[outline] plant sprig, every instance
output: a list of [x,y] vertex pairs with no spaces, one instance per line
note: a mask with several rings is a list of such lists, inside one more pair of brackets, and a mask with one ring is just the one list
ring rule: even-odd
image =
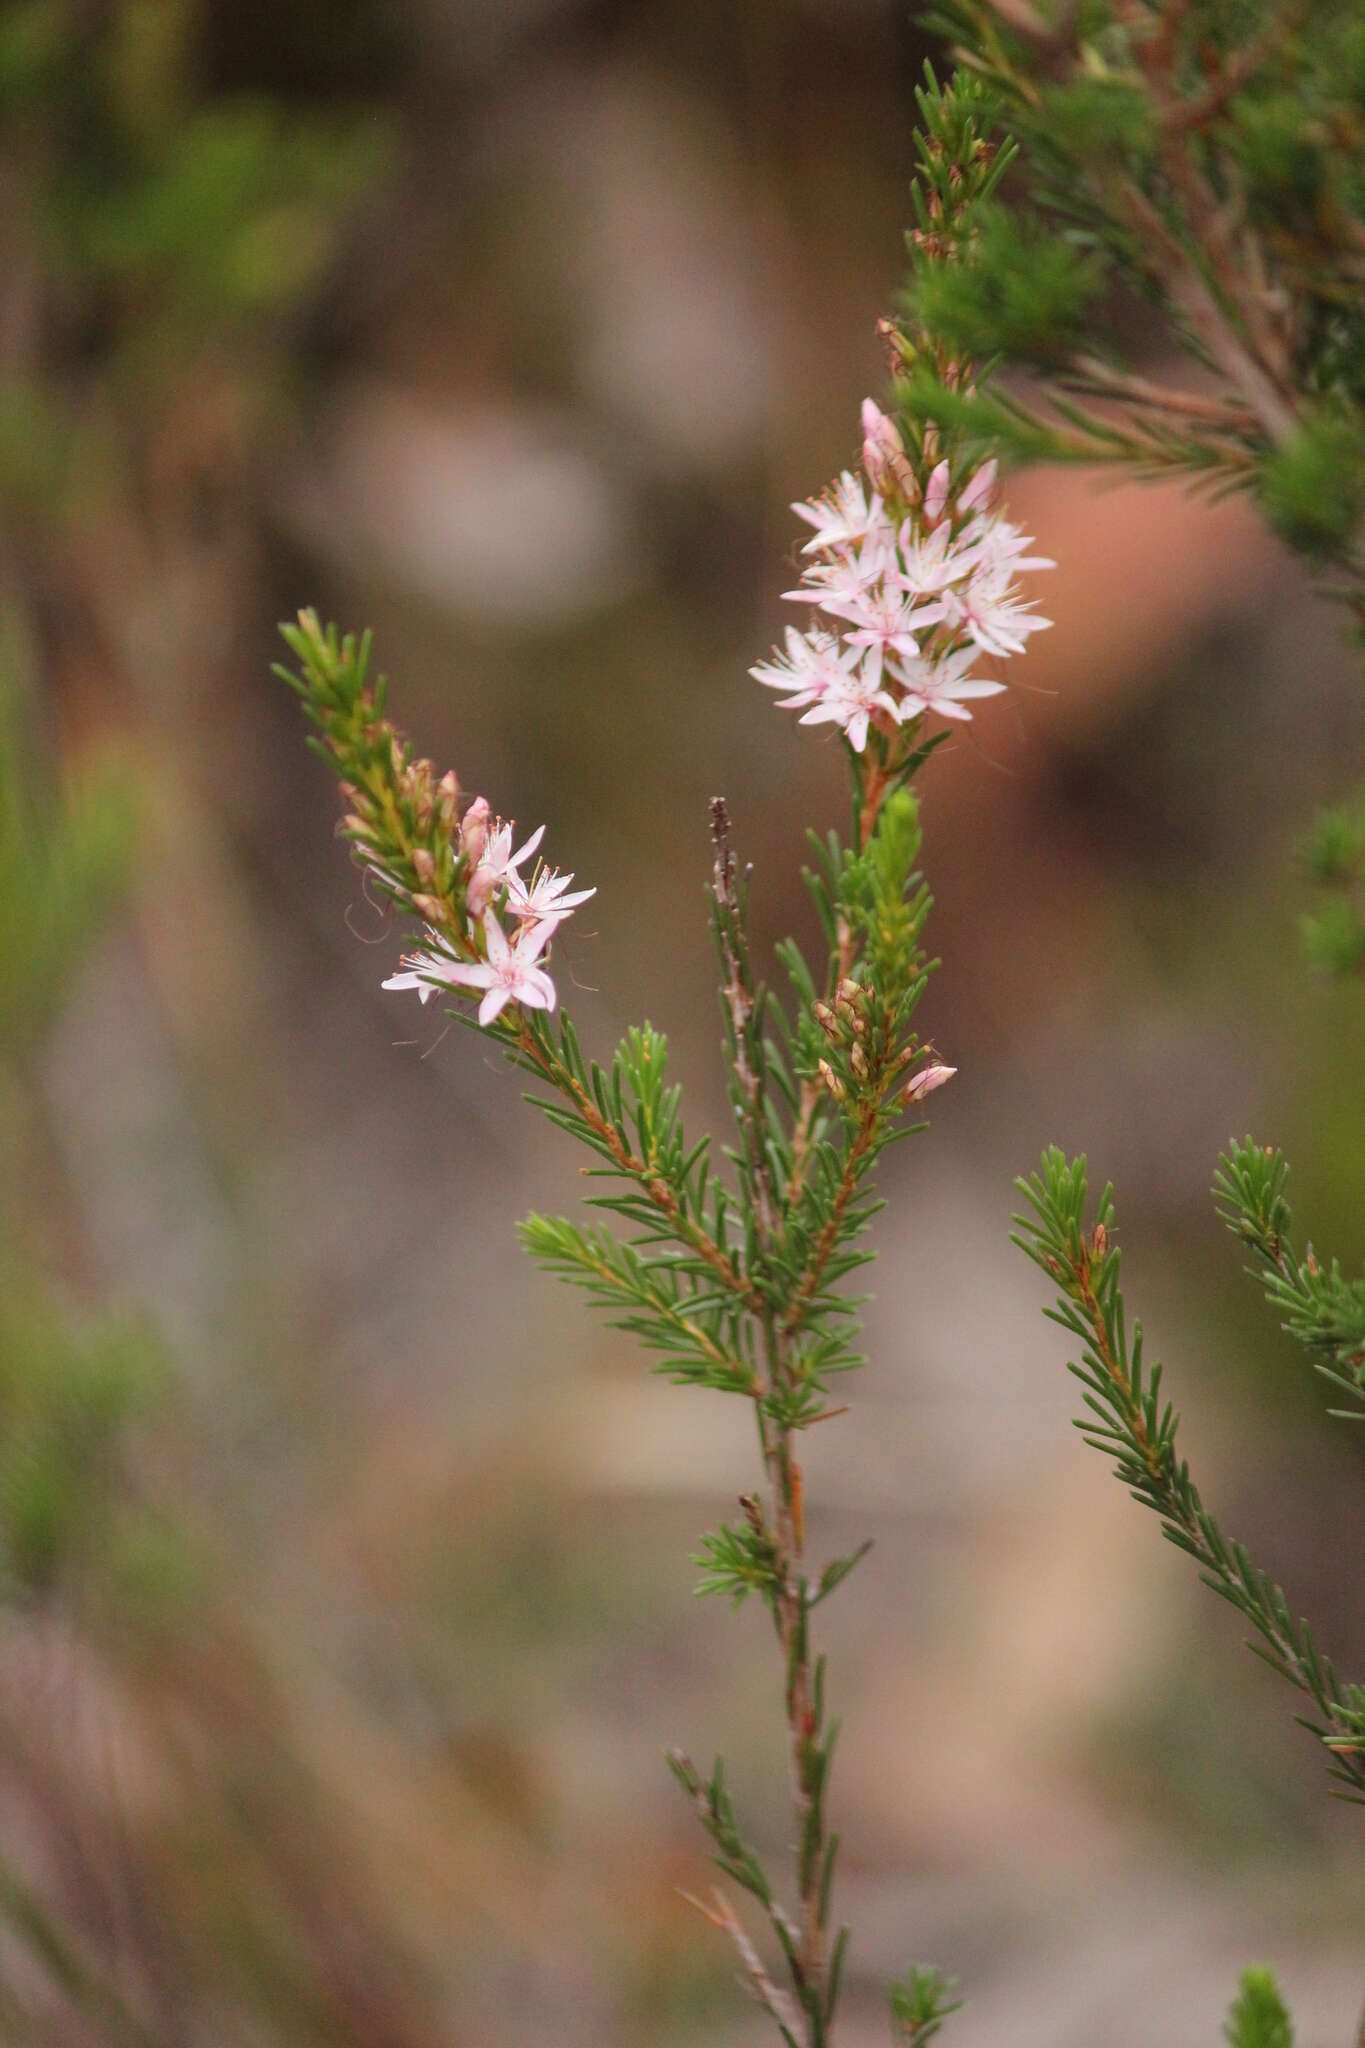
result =
[[[1112,1188],[1102,1190],[1089,1222],[1087,1162],[1049,1147],[1038,1172],[1016,1183],[1029,1206],[1013,1240],[1058,1287],[1056,1303],[1045,1312],[1080,1348],[1068,1367],[1083,1387],[1084,1414],[1076,1425],[1089,1445],[1113,1457],[1115,1474],[1139,1502],[1159,1516],[1166,1539],[1195,1559],[1205,1583],[1241,1613],[1255,1631],[1249,1646],[1309,1700],[1312,1711],[1299,1718],[1328,1750],[1330,1774],[1348,1799],[1365,1804],[1365,1692],[1339,1679],[1332,1662],[1319,1651],[1308,1623],[1294,1614],[1281,1588],[1255,1563],[1243,1545],[1228,1536],[1204,1502],[1177,1447],[1178,1416],[1162,1393],[1162,1367],[1145,1361],[1141,1325],[1134,1321],[1130,1335],[1122,1290]],[[1273,1196],[1265,1223],[1278,1215]]]

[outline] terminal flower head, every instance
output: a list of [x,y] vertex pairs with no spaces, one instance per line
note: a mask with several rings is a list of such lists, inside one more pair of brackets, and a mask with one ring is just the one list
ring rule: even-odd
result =
[[[823,495],[792,507],[815,533],[806,541],[800,587],[784,593],[785,599],[815,607],[832,625],[802,634],[788,628],[785,651],[749,671],[809,724],[836,723],[857,752],[865,749],[872,724],[884,711],[901,724],[928,714],[969,720],[968,702],[1001,693],[1005,684],[972,673],[980,654],[1002,660],[1023,651],[1030,636],[1051,624],[1024,598],[1017,578],[1054,564],[1030,552],[1034,541],[995,509],[997,470],[993,459],[955,476],[950,457],[939,459],[922,482],[894,421],[870,400],[864,401],[862,477],[845,470]],[[880,720],[887,741],[893,730]]]

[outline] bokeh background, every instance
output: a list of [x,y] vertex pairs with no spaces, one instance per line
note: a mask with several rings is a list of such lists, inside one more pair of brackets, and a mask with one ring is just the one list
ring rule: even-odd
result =
[[[776,1859],[788,1830],[776,1667],[762,1615],[695,1603],[689,1552],[750,1476],[750,1433],[724,1400],[670,1388],[519,1255],[514,1220],[579,1198],[577,1167],[479,1042],[379,988],[395,944],[333,839],[334,794],[269,666],[276,622],[304,604],[375,633],[403,723],[599,891],[557,949],[561,988],[599,1051],[642,1014],[667,1027],[696,1128],[725,1118],[704,907],[707,797],[723,789],[752,860],[760,942],[810,927],[798,873],[805,827],[843,816],[838,747],[780,715],[745,673],[778,633],[796,528],[788,508],[856,454],[858,402],[883,376],[873,325],[897,286],[922,36],[902,5],[804,0],[11,0],[0,12],[0,2038],[66,2044],[734,2048],[764,2038],[719,1940],[677,1898],[707,1871],[660,1752],[724,1748],[751,1830]],[[877,1546],[829,1617],[850,1964],[846,2048],[884,2040],[883,1979],[919,1957],[962,1978],[958,2048],[1211,2042],[1244,1960],[1277,1964],[1309,2045],[1352,2039],[1362,1997],[1360,1817],[1336,1805],[1288,1697],[1067,1425],[1076,1405],[1035,1273],[1007,1243],[1011,1180],[1054,1138],[1118,1182],[1131,1293],[1170,1372],[1203,1488],[1352,1670],[1363,1662],[1361,1455],[1251,1291],[1206,1195],[1219,1145],[1248,1127],[1287,1146],[1303,1228],[1358,1263],[1365,1137],[1360,992],[1310,985],[1298,958],[1293,838],[1360,758],[1360,690],[1336,619],[1244,506],[1050,472],[1013,479],[1010,504],[1059,564],[1046,603],[1057,623],[926,777],[926,865],[937,899],[928,1029],[960,1072],[924,1136],[889,1157],[868,1371],[849,1415],[811,1441],[812,1540]]]

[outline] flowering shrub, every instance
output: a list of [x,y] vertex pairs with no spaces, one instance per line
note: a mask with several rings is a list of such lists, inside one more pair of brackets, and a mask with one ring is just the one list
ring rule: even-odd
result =
[[[372,673],[369,637],[341,636],[308,611],[283,632],[299,666],[279,671],[297,692],[347,804],[343,829],[366,876],[420,934],[385,988],[452,1000],[457,1020],[485,1031],[536,1084],[532,1102],[593,1154],[601,1191],[593,1204],[618,1227],[533,1215],[522,1227],[527,1250],[639,1338],[668,1377],[740,1398],[756,1419],[761,1481],[700,1548],[701,1591],[763,1602],[774,1624],[796,1820],[794,1895],[789,1906],[744,1836],[721,1762],[704,1774],[679,1750],[669,1760],[730,1882],[759,1908],[770,1942],[763,1954],[723,1890],[697,1904],[732,1941],[750,1986],[786,2043],[822,2048],[832,2037],[848,1930],[833,1918],[837,1839],[826,1815],[834,1732],[815,1616],[867,1550],[817,1561],[808,1556],[801,1436],[842,1411],[836,1388],[862,1362],[847,1279],[873,1255],[863,1241],[877,1206],[870,1178],[884,1148],[920,1128],[906,1116],[955,1073],[914,1027],[930,969],[921,940],[931,901],[918,869],[921,834],[913,781],[954,723],[1005,687],[992,670],[1047,624],[1022,598],[1016,577],[1049,565],[995,506],[995,464],[970,461],[934,425],[904,427],[868,399],[862,411],[862,465],[795,510],[811,531],[793,601],[828,622],[788,630],[785,648],[752,672],[807,724],[838,729],[855,795],[849,838],[812,836],[816,864],[810,875],[827,949],[817,969],[790,939],[778,951],[793,999],[786,1007],[756,973],[726,803],[713,800],[711,907],[737,1143],[733,1177],[715,1168],[709,1139],[686,1136],[663,1037],[648,1024],[629,1031],[607,1067],[585,1056],[553,982],[553,944],[563,923],[592,893],[540,860],[541,829],[522,841],[482,795],[465,802],[456,775],[417,757],[387,716],[387,682]],[[973,95],[925,93],[921,188],[944,229],[945,245],[999,170],[976,128]],[[925,2041],[952,2005],[939,1973],[915,1968],[890,1994],[899,2036]],[[886,327],[893,368],[933,341]]]
[[[962,0],[952,19],[988,89],[967,75],[923,90],[910,279],[900,319],[881,323],[893,381],[890,409],[863,402],[861,465],[793,509],[809,531],[791,601],[804,617],[750,673],[806,726],[835,728],[853,779],[851,828],[811,840],[825,956],[814,968],[791,939],[777,950],[791,996],[785,1005],[756,972],[727,804],[713,800],[711,905],[736,1141],[730,1175],[715,1168],[709,1139],[686,1136],[663,1037],[647,1024],[629,1032],[606,1067],[585,1056],[553,983],[553,945],[566,918],[595,892],[540,861],[541,830],[526,838],[413,751],[388,718],[385,678],[372,676],[369,637],[341,636],[307,611],[283,631],[299,667],[279,671],[297,692],[348,804],[344,829],[367,876],[419,934],[386,989],[453,999],[455,1019],[486,1031],[536,1086],[531,1102],[593,1154],[606,1224],[532,1215],[521,1232],[530,1253],[640,1339],[666,1377],[736,1396],[754,1412],[760,1480],[700,1548],[701,1591],[762,1602],[774,1626],[796,1822],[792,1891],[784,1895],[746,1838],[721,1760],[706,1774],[679,1750],[669,1760],[731,1887],[694,1904],[732,1942],[748,1984],[788,2048],[825,2048],[833,2039],[848,1931],[834,1916],[836,1851],[827,1808],[834,1734],[815,1616],[867,1550],[816,1561],[807,1552],[803,1433],[842,1412],[837,1388],[862,1362],[848,1278],[868,1260],[874,1166],[886,1146],[922,1127],[905,1117],[956,1072],[914,1028],[930,969],[921,941],[931,901],[921,877],[916,779],[949,731],[1006,687],[997,671],[1047,625],[1018,580],[1053,565],[998,507],[996,449],[1076,460],[1092,455],[1271,492],[1300,426],[1307,435],[1342,332],[1298,364],[1257,356],[1278,314],[1243,332],[1207,216],[1178,177],[1189,127],[1207,136],[1200,168],[1217,197],[1218,123],[1275,42],[1224,53],[1225,25],[1210,46],[1188,119],[1165,97],[1185,75],[1125,7],[1090,38],[1089,17],[1046,24],[1012,3],[1005,34],[983,0]],[[1059,1290],[1054,1316],[1078,1346],[1087,1438],[1254,1629],[1265,1656],[1303,1695],[1336,1777],[1352,1797],[1365,1796],[1365,1692],[1341,1681],[1277,1586],[1220,1527],[1176,1450],[1176,1420],[1125,1316],[1109,1190],[1088,1223],[1086,1166],[1051,1150],[1025,1192],[1020,1242]],[[988,140],[1002,98],[1037,116],[1025,55],[1056,64],[1081,39],[1071,112],[1074,184],[1056,180],[1069,135],[1060,119],[1045,141],[1055,203],[1096,237],[1117,190],[1123,203],[1109,255],[1156,284],[1198,355],[1230,384],[1218,397],[1167,393],[1080,353],[1103,268],[1079,238],[1051,246],[1005,219],[996,190],[1014,150]],[[1246,1141],[1223,1159],[1216,1190],[1225,1219],[1252,1251],[1273,1304],[1338,1391],[1365,1400],[1363,1285],[1292,1250],[1281,1158]],[[1172,134],[1154,202],[1145,157],[1117,182],[1091,143],[1081,162],[1076,96],[1122,54],[1135,75],[1093,102],[1116,121],[1145,90]],[[1247,1971],[1227,2025],[1233,2048],[1288,2048],[1290,2021],[1269,1972]],[[888,1993],[895,2038],[924,2044],[953,2009],[952,1988],[939,1972],[916,1965]],[[1059,373],[1055,420],[994,387],[976,365],[1010,356]],[[1325,828],[1337,879],[1359,880],[1359,832]],[[1339,533],[1324,552],[1348,581],[1360,578],[1353,538]],[[1117,408],[1118,420],[1077,406],[1077,383]],[[741,1919],[733,1892],[747,1896],[766,1932],[761,1944]]]
[[1047,558],[1024,554],[1032,540],[989,509],[995,482],[994,461],[964,476],[952,501],[949,462],[939,461],[920,494],[895,424],[868,398],[863,405],[863,465],[871,492],[846,471],[824,496],[792,508],[815,529],[802,554],[813,557],[788,600],[814,606],[840,624],[840,630],[787,631],[785,651],[750,671],[761,683],[783,693],[783,707],[802,710],[802,724],[835,723],[857,753],[865,751],[872,722],[894,744],[897,728],[928,714],[970,720],[967,702],[1001,693],[1004,683],[972,673],[982,655],[1003,659],[1023,651],[1028,635],[1051,624],[1020,601],[1013,574],[1053,566]]

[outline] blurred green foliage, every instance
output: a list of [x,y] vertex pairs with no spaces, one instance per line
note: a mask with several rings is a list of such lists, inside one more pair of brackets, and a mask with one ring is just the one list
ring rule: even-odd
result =
[[0,495],[61,510],[137,458],[119,418],[149,407],[163,415],[175,382],[203,367],[259,402],[288,382],[291,315],[315,292],[357,202],[371,189],[391,154],[392,132],[375,107],[294,105],[259,89],[211,90],[209,52],[213,10],[201,0],[128,0],[92,11],[67,0],[21,0],[0,12],[0,170],[19,199],[10,230],[14,255],[28,273],[32,319],[0,371]]
[[[165,1379],[161,1350],[147,1329],[122,1316],[73,1316],[61,1310],[27,1245],[23,1181],[11,1181],[0,1194],[0,1593],[29,1600],[57,1592],[85,1567],[97,1563],[106,1588],[131,1597],[149,1613],[182,1579],[175,1544],[130,1492],[124,1455],[130,1428],[152,1408]],[[77,778],[64,795],[46,791],[35,769],[18,681],[20,642],[14,629],[0,635],[0,1134],[20,1153],[29,1046],[70,984],[99,925],[119,901],[131,876],[136,801],[132,764],[112,757]]]
[[20,639],[12,624],[7,632],[0,625],[0,968],[0,1053],[20,1047],[42,1025],[80,957],[80,950],[126,886],[131,862],[135,805],[131,764],[114,755],[81,773],[64,800],[43,799],[23,727],[18,677]]
[[122,1495],[128,1475],[122,1461],[131,1426],[151,1410],[165,1381],[160,1351],[148,1330],[120,1317],[100,1317],[88,1322],[59,1312],[30,1269],[6,1258],[0,1272],[0,1588],[13,1597],[36,1598],[58,1591],[75,1574],[96,1564],[115,1594],[128,1593],[145,1612],[160,1604],[162,1588],[175,1602],[182,1584],[182,1566],[156,1522]]
[[1252,1966],[1243,1971],[1238,1996],[1230,2010],[1224,2032],[1231,2048],[1292,2048],[1293,2032],[1291,2021],[1273,1973],[1268,1968]]

